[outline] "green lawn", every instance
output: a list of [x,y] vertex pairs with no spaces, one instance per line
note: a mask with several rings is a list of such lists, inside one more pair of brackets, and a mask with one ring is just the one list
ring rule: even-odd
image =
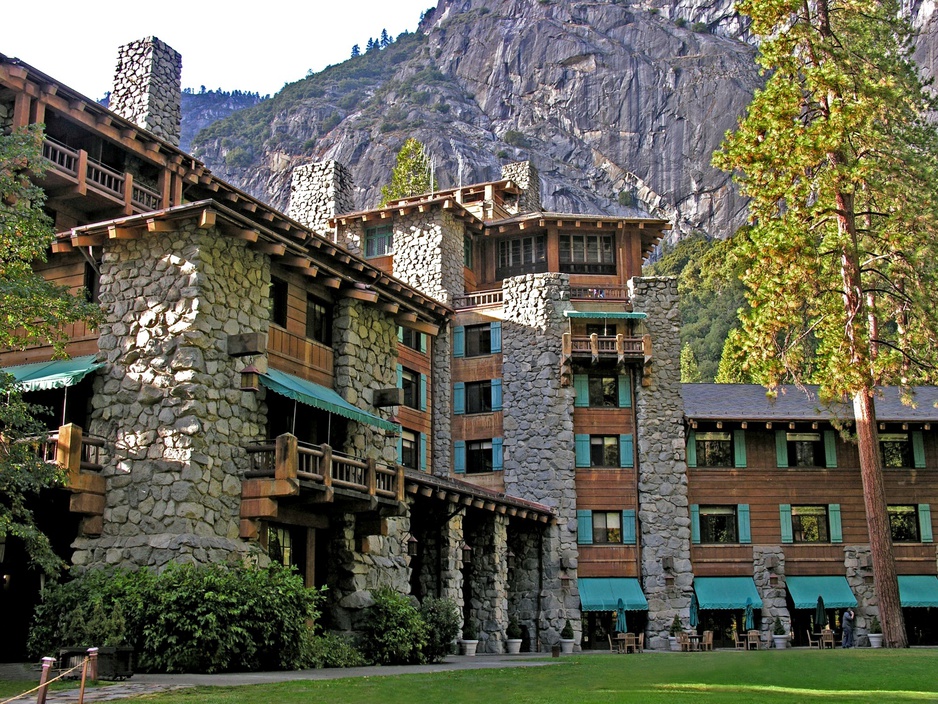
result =
[[622,703],[731,702],[767,704],[801,702],[835,703],[848,702],[938,702],[938,650],[872,651],[867,649],[850,651],[724,652],[693,654],[596,655],[564,658],[559,664],[543,667],[320,681],[308,681],[227,688],[197,688],[147,697],[147,701],[165,704],[276,702],[283,703],[331,702],[335,704],[433,704],[440,701],[447,704],[511,702],[525,704]]

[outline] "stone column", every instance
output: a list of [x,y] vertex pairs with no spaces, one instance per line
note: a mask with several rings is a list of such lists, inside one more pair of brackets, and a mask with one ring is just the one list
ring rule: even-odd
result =
[[[635,311],[646,313],[645,328],[651,336],[653,358],[636,388],[636,435],[638,439],[639,509],[643,589],[649,604],[648,641],[651,648],[666,650],[669,625],[676,613],[687,623],[693,576],[690,558],[690,527],[679,359],[680,355],[679,331],[681,320],[678,305],[676,278],[634,278],[629,281],[629,293]],[[662,567],[664,557],[670,557],[674,566],[668,575]]]
[[334,160],[312,163],[297,167],[293,170],[288,215],[318,234],[334,240],[334,231],[328,226],[328,220],[336,215],[352,212],[354,208],[354,180],[349,170],[342,164]]
[[874,588],[871,551],[868,545],[844,546],[846,576],[848,584],[857,598],[858,606],[856,610],[855,631],[855,640],[857,645],[861,645],[859,641],[862,637],[863,645],[868,644],[867,634],[871,618],[875,616],[879,619],[878,599]]
[[479,652],[499,654],[504,652],[505,629],[508,623],[508,604],[507,517],[495,514],[483,516],[476,526],[476,530],[465,538],[471,546],[472,575],[472,614],[478,625],[480,642]]
[[148,37],[119,47],[117,65],[109,105],[110,110],[176,146],[179,142],[181,125],[181,55],[156,37]]
[[520,626],[527,632],[531,652],[536,651],[539,632],[539,621],[541,610],[541,570],[540,545],[541,527],[536,525],[521,527],[512,523],[509,527],[508,544],[514,556],[509,565],[508,580],[508,615],[518,620]]
[[531,161],[509,163],[502,167],[501,179],[510,179],[523,190],[518,198],[517,213],[521,214],[540,211],[542,207],[541,200],[541,185],[538,171]]
[[462,548],[464,541],[463,523],[464,517],[462,512],[451,517],[440,529],[440,547],[442,551],[441,570],[441,576],[440,580],[442,587],[440,598],[449,599],[457,604],[461,615],[464,607],[463,593]]
[[452,304],[453,299],[464,295],[464,226],[448,212],[441,209],[434,209],[424,213],[417,213],[404,217],[395,218],[393,225],[395,275],[424,294],[446,304]]
[[444,477],[450,476],[450,469],[452,464],[452,366],[451,323],[447,322],[435,338],[430,338],[432,362],[431,393],[433,412],[431,417],[432,447],[431,474]]
[[753,546],[753,568],[754,582],[763,602],[761,626],[761,637],[767,641],[773,634],[774,622],[776,617],[780,618],[787,632],[791,632],[791,616],[787,607],[785,571],[785,555],[782,546]]

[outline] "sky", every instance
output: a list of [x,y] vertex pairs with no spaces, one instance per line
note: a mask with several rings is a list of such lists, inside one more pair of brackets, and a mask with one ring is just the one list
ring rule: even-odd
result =
[[131,3],[108,0],[45,0],[39,10],[29,2],[7,0],[0,15],[0,53],[20,59],[88,97],[98,100],[110,89],[119,45],[154,35],[182,54],[182,87],[249,91],[274,95],[286,83],[302,79],[309,69],[316,71],[348,59],[355,43],[364,51],[369,37],[377,38],[385,28],[392,38],[405,31],[416,31],[421,12],[437,5],[435,0],[308,0],[304,3],[286,0],[225,0],[164,0],[154,3]]

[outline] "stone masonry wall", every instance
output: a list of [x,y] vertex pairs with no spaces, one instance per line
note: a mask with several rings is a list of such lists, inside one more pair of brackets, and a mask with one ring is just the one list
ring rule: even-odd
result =
[[394,273],[401,280],[440,302],[451,304],[454,298],[464,294],[464,226],[447,212],[439,209],[434,209],[425,213],[417,213],[396,219],[394,225]]
[[193,223],[179,232],[109,243],[102,259],[100,299],[107,316],[100,329],[100,355],[107,365],[96,377],[90,431],[107,439],[104,462],[107,487],[103,534],[98,538],[78,538],[73,559],[76,565],[162,566],[170,561],[221,562],[236,560],[250,547],[239,539],[241,474],[249,463],[242,443],[262,437],[263,421],[255,394],[239,390],[239,372],[246,362],[227,355],[227,335],[247,331],[266,332],[269,267],[263,256],[246,248],[245,244],[196,229]]
[[[690,560],[690,527],[679,359],[680,355],[679,331],[681,322],[675,278],[634,278],[629,281],[629,291],[635,312],[646,312],[645,328],[651,336],[653,355],[648,375],[636,386],[636,414],[639,466],[639,517],[642,553],[643,589],[649,605],[648,640],[650,647],[657,649],[668,648],[668,629],[675,613],[687,624],[693,575]],[[673,560],[673,569],[667,574],[661,562],[666,556]]]
[[848,585],[856,597],[859,605],[856,610],[855,631],[857,645],[868,645],[867,633],[872,616],[879,616],[878,601],[873,583],[872,557],[870,547],[866,545],[846,545],[844,549],[844,558]]
[[509,163],[502,167],[501,179],[510,179],[523,190],[518,199],[516,213],[520,214],[540,211],[542,207],[541,200],[541,185],[538,171],[531,161]]
[[[780,618],[787,632],[791,631],[791,620],[786,601],[785,556],[782,546],[774,545],[753,546],[753,577],[755,585],[763,603],[761,618],[761,638],[767,642],[771,642],[775,618]],[[771,561],[775,561],[775,566],[771,566]]]
[[310,163],[293,169],[288,215],[317,233],[330,239],[334,239],[332,230],[327,223],[330,217],[354,211],[354,181],[350,171],[342,164],[334,160],[329,160],[324,162]]
[[[557,512],[558,524],[550,528],[545,536],[543,589],[547,595],[542,600],[540,630],[542,647],[559,641],[559,633],[568,617],[579,635],[580,627],[579,595],[576,586],[577,561],[573,413],[574,387],[562,387],[560,377],[560,357],[563,333],[566,327],[562,312],[571,306],[567,301],[569,277],[564,274],[551,273],[510,278],[503,282],[504,318],[502,329],[503,379],[504,477],[506,493],[548,505]],[[572,577],[564,587],[560,579],[561,570]]]
[[148,37],[119,47],[118,60],[109,102],[109,109],[178,147],[181,125],[181,92],[180,88],[182,64],[181,55],[156,37]]
[[437,337],[429,339],[432,358],[431,393],[433,412],[431,416],[432,447],[430,473],[439,476],[449,476],[452,459],[452,392],[451,323],[441,327]]
[[477,525],[477,530],[466,536],[466,541],[472,546],[471,559],[472,604],[471,611],[478,628],[479,652],[499,654],[504,651],[505,628],[508,622],[508,574],[507,541],[508,517],[492,513],[484,516]]

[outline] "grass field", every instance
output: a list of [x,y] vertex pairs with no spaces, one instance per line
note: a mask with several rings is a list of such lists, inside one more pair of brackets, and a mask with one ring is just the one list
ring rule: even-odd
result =
[[824,652],[805,650],[748,653],[728,651],[696,654],[593,655],[566,658],[552,666],[514,669],[465,671],[321,681],[296,681],[279,684],[224,688],[204,687],[145,697],[147,702],[162,704],[232,704],[264,702],[290,703],[327,702],[334,704],[447,704],[512,702],[521,704],[636,703],[650,704],[687,702],[728,703],[756,702],[760,704],[810,702],[838,704],[842,702],[938,702],[938,650],[874,651],[862,650]]

